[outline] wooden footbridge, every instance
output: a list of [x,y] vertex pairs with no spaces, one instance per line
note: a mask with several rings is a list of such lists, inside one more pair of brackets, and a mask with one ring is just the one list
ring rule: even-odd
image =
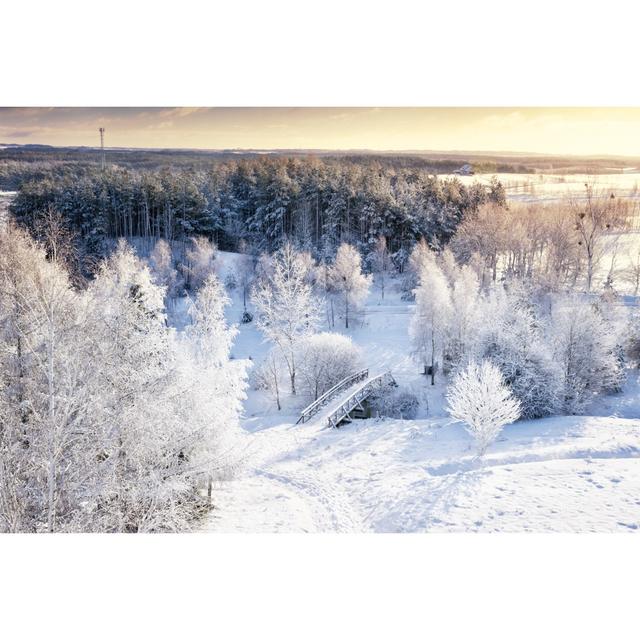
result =
[[342,423],[354,417],[367,417],[368,413],[365,403],[372,393],[386,386],[397,386],[393,376],[388,372],[369,378],[369,369],[364,369],[343,379],[304,409],[296,423],[304,423],[320,412],[324,414],[322,418],[326,419],[328,427],[337,428]]

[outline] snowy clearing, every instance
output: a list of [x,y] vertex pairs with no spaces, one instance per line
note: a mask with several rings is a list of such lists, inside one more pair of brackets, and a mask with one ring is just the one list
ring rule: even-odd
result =
[[[401,386],[418,394],[423,404],[417,420],[356,420],[336,430],[326,428],[323,411],[306,424],[294,425],[303,402],[286,398],[281,412],[263,392],[249,390],[238,448],[242,451],[242,466],[234,479],[218,483],[215,507],[205,529],[214,532],[559,532],[634,532],[640,527],[640,402],[637,375],[631,374],[623,393],[596,401],[586,416],[563,416],[515,423],[506,428],[480,464],[475,457],[473,442],[462,426],[445,416],[442,384],[431,387],[409,354],[408,326],[412,305],[390,292],[383,303],[377,290],[371,291],[363,318],[347,334],[364,349],[366,363],[373,374],[390,370]],[[241,325],[233,350],[235,357],[260,361],[267,348],[253,324]],[[243,305],[236,297],[227,314],[230,321],[237,322]],[[224,269],[233,268],[234,254],[221,254]]]
[[221,485],[218,495],[218,507],[209,524],[210,530],[256,532],[317,532],[544,531],[636,531],[640,525],[640,477],[636,458],[640,456],[640,419],[562,417],[508,426],[481,466],[475,461],[468,437],[461,427],[444,420],[393,421],[356,421],[335,431],[281,424],[254,434],[256,448],[270,451],[252,460],[253,466],[240,478]]

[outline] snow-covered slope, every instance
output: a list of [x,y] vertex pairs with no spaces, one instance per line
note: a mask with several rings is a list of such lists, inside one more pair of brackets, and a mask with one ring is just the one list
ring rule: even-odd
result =
[[356,421],[336,431],[282,424],[254,433],[255,459],[242,477],[224,484],[218,494],[218,507],[209,524],[211,531],[330,531],[419,532],[442,531],[633,531],[640,526],[640,420],[593,417],[563,417],[510,425],[480,465],[474,458],[468,437],[459,425],[448,424],[446,420],[392,421]]
[[[482,465],[475,458],[470,438],[461,426],[445,417],[442,386],[430,387],[411,358],[407,334],[410,306],[391,293],[382,304],[376,291],[371,294],[364,319],[348,333],[364,350],[366,363],[374,373],[390,370],[403,387],[412,389],[422,398],[424,407],[418,420],[357,420],[337,430],[326,429],[321,418],[304,425],[294,425],[302,400],[287,398],[280,413],[269,399],[252,390],[245,406],[244,432],[238,446],[242,453],[242,466],[236,478],[219,484],[215,509],[206,526],[209,531],[244,532],[295,532],[580,531],[636,531],[640,525],[640,413],[637,377],[632,376],[623,394],[601,400],[590,409],[591,416],[569,416],[517,423],[506,428],[498,442],[491,446]],[[267,349],[252,324],[242,326],[234,350],[235,357],[259,360]],[[236,318],[241,308],[236,300],[228,314]]]

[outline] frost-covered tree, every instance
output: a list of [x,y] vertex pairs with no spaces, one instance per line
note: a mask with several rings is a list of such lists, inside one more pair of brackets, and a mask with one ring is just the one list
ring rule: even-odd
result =
[[209,274],[201,286],[196,297],[189,306],[188,313],[192,323],[186,330],[187,335],[190,339],[195,350],[194,357],[201,359],[212,364],[221,365],[228,357],[234,337],[237,335],[237,329],[228,327],[225,320],[224,311],[230,301],[221,282],[215,274]]
[[636,309],[631,309],[627,321],[627,325],[625,329],[625,334],[624,343],[626,356],[629,362],[633,364],[636,367],[640,367],[640,311]]
[[464,264],[475,254],[481,256],[493,282],[497,281],[499,260],[505,247],[505,236],[508,230],[508,222],[505,206],[492,202],[483,205],[475,212],[463,221],[457,230],[456,235],[452,242],[452,250],[460,262]]
[[178,281],[178,276],[177,271],[174,267],[174,262],[171,247],[167,241],[163,239],[159,239],[156,243],[150,255],[149,260],[153,275],[154,282],[160,286],[165,288],[167,297],[170,301],[177,295]]
[[624,379],[624,365],[620,347],[622,340],[613,324],[606,318],[601,308],[589,301],[577,298],[560,299],[553,308],[549,330],[555,358],[561,368],[562,382],[562,402],[564,410],[570,413],[580,413],[596,393],[618,391]]
[[192,324],[180,340],[166,325],[163,306],[164,289],[155,284],[149,269],[124,242],[100,265],[93,281],[83,290],[76,290],[56,256],[11,227],[0,232],[0,531],[95,531],[112,532],[175,531],[187,529],[208,508],[205,481],[229,466],[229,456],[222,444],[222,435],[236,423],[244,377],[243,365],[228,358],[233,331],[226,327],[222,313],[226,298],[214,277],[205,282],[192,308]]
[[246,242],[242,242],[239,248],[241,254],[237,264],[237,278],[238,285],[242,293],[243,301],[243,310],[246,315],[247,311],[247,301],[256,273],[256,269],[257,257],[252,254]]
[[522,417],[529,419],[553,414],[558,409],[561,383],[559,369],[545,332],[539,310],[531,301],[529,292],[518,288],[507,290],[502,287],[496,287],[485,296],[478,308],[478,319],[467,357],[475,360],[488,359],[498,367],[514,395],[521,403]]
[[298,357],[301,388],[304,393],[313,399],[317,398],[341,380],[360,369],[362,365],[361,350],[354,345],[349,337],[340,334],[324,332],[307,337],[300,344]]
[[494,441],[505,426],[520,419],[520,405],[507,386],[499,369],[489,361],[485,360],[479,364],[473,361],[457,373],[448,389],[447,398],[449,414],[455,419],[464,423],[466,430],[476,441],[478,457],[482,457],[490,444]]
[[285,243],[272,257],[268,266],[265,265],[252,293],[252,300],[258,312],[257,325],[267,339],[273,342],[279,349],[288,369],[292,394],[296,394],[297,347],[301,339],[314,332],[319,322],[319,310],[321,303],[316,298],[308,278],[308,261],[289,243]]
[[385,290],[392,263],[387,244],[387,239],[383,236],[379,236],[372,251],[369,256],[369,261],[380,291],[381,299],[384,300]]
[[626,223],[626,208],[622,201],[615,198],[614,194],[594,193],[593,185],[585,184],[586,197],[578,199],[573,199],[571,203],[578,239],[577,244],[581,247],[586,263],[586,290],[590,291],[592,287],[594,274],[605,252],[604,239],[609,234],[624,227]]
[[438,358],[441,358],[445,348],[448,329],[452,311],[451,294],[447,281],[439,266],[434,262],[424,264],[420,276],[419,285],[415,291],[416,306],[410,321],[409,332],[415,357],[423,364],[425,376],[427,372],[427,367],[431,366],[431,384],[435,385],[435,371]]
[[465,354],[468,354],[478,333],[478,325],[481,321],[479,310],[481,301],[480,294],[480,284],[476,273],[470,266],[466,265],[457,270],[451,291],[451,315],[448,330],[446,353],[446,368],[449,370],[456,367]]
[[84,528],[99,531],[177,531],[186,529],[207,509],[211,488],[208,484],[208,498],[202,495],[209,479],[229,466],[224,452],[223,435],[237,420],[244,375],[239,363],[229,360],[229,348],[234,333],[224,322],[223,311],[227,299],[217,278],[210,275],[204,282],[190,309],[191,324],[180,339],[166,325],[162,303],[164,290],[153,283],[150,272],[126,245],[121,244],[115,254],[103,264],[87,292],[93,312],[92,332],[98,376],[93,395],[97,419],[96,458],[102,462],[92,480],[92,515]]
[[95,481],[95,521],[90,526],[96,530],[129,531],[147,531],[162,527],[160,520],[170,530],[184,524],[178,502],[185,499],[187,491],[184,485],[165,480],[174,473],[179,452],[174,436],[174,423],[168,414],[171,406],[168,402],[173,378],[171,345],[166,327],[163,305],[164,290],[153,283],[150,271],[122,241],[116,252],[102,264],[88,291],[94,316],[92,321],[96,355],[100,373],[96,398],[99,404],[101,433],[97,455],[104,462]]
[[335,291],[344,312],[345,328],[349,328],[349,319],[359,308],[367,297],[371,284],[372,279],[370,275],[363,274],[361,257],[358,251],[351,245],[344,243],[339,246],[334,263],[329,267],[328,278],[331,288]]
[[450,286],[453,286],[460,274],[460,267],[453,253],[449,247],[447,247],[437,256],[437,261]]
[[242,361],[233,360],[229,357],[232,344],[238,328],[228,326],[223,312],[230,302],[217,276],[210,274],[200,288],[189,308],[191,324],[187,327],[182,345],[188,357],[182,359],[181,366],[177,367],[178,377],[177,388],[184,390],[173,412],[176,419],[181,445],[179,452],[181,462],[180,475],[197,489],[203,475],[207,478],[207,500],[211,505],[212,479],[225,476],[233,464],[231,453],[234,434],[244,394],[246,372]]
[[278,349],[273,347],[267,354],[263,362],[253,371],[252,375],[253,387],[257,390],[267,391],[275,400],[278,411],[281,411],[280,384],[280,380],[282,365],[281,366],[282,358]]
[[91,396],[84,381],[93,374],[93,354],[88,347],[83,309],[58,253],[52,252],[48,261],[44,248],[34,242],[24,233],[9,225],[0,232],[0,531],[49,532],[64,530],[85,490],[84,483],[88,449],[91,440],[86,422],[91,410]]
[[315,270],[313,282],[314,282],[314,288],[319,298],[324,299],[325,305],[326,321],[328,328],[333,329],[335,325],[336,300],[338,292],[334,287],[331,276],[331,266],[334,255],[329,253],[330,248],[326,246],[321,255],[320,261]]
[[409,256],[407,268],[403,279],[402,288],[404,293],[403,297],[406,299],[413,299],[414,291],[418,287],[421,272],[425,265],[430,264],[436,261],[435,253],[430,249],[425,239],[421,238],[414,246]]
[[630,252],[628,256],[628,264],[622,271],[622,279],[632,286],[633,296],[637,297],[640,290],[640,251],[635,252]]
[[217,248],[213,242],[203,236],[198,236],[190,239],[190,245],[185,252],[186,262],[183,268],[188,285],[191,289],[196,290],[202,285],[209,275],[215,272],[215,261]]

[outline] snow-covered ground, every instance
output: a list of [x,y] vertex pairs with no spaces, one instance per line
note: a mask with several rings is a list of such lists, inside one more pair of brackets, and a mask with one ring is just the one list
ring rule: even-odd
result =
[[470,185],[476,182],[487,185],[494,176],[502,183],[509,198],[511,199],[531,202],[560,200],[569,196],[578,197],[584,194],[584,187],[585,183],[592,185],[595,191],[614,191],[617,196],[640,200],[640,169],[636,167],[630,167],[628,171],[605,174],[549,174],[539,173],[523,174],[509,173],[487,174],[477,174],[469,176],[456,176],[452,174],[446,177],[456,177],[466,185]]
[[[442,386],[430,387],[410,357],[407,330],[411,306],[391,292],[383,303],[376,289],[370,295],[363,319],[347,333],[363,348],[366,363],[373,373],[390,370],[401,386],[415,391],[424,402],[422,412],[416,420],[356,420],[336,430],[327,429],[321,415],[307,424],[295,425],[301,403],[286,397],[281,413],[262,392],[249,391],[238,449],[243,452],[240,470],[235,478],[218,484],[215,507],[206,530],[218,532],[304,532],[571,531],[636,531],[640,525],[640,415],[640,398],[637,375],[631,375],[623,394],[597,401],[586,416],[567,416],[517,423],[506,428],[480,464],[475,458],[470,438],[462,427],[445,416]],[[260,361],[267,348],[253,324],[242,325],[233,350],[235,357]],[[238,321],[243,305],[235,295],[228,319]],[[222,254],[223,269],[233,269],[234,255]]]

